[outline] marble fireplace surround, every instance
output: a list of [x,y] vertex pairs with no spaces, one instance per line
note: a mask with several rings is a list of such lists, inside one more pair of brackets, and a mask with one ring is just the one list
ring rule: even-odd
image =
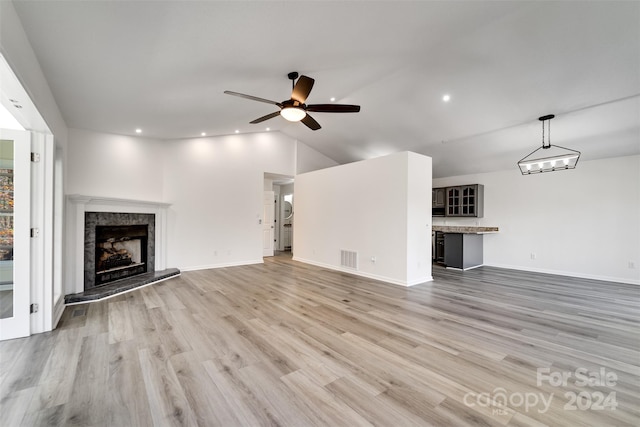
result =
[[85,213],[91,212],[146,214],[155,215],[155,227],[154,231],[155,251],[154,265],[148,271],[158,271],[166,269],[167,239],[167,211],[170,204],[158,202],[76,195],[67,195],[67,252],[66,269],[68,276],[65,281],[66,283],[65,294],[73,294],[83,292],[85,285]]

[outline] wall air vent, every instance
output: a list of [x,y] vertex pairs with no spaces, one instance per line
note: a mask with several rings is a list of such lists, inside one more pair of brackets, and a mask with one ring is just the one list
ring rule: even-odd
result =
[[358,253],[354,251],[341,250],[341,266],[344,267],[353,269],[358,270]]

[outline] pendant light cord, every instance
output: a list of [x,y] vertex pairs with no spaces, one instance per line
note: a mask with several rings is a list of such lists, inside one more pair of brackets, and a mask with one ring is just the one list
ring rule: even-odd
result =
[[548,148],[551,147],[550,130],[550,126],[551,120],[548,121],[547,134],[547,140],[548,144],[547,146]]
[[[545,119],[547,120],[542,120],[542,149],[546,149],[551,147],[550,140],[550,119]],[[548,144],[546,146],[545,143],[545,137],[544,139],[545,131],[545,121],[549,121],[547,128],[547,140]]]

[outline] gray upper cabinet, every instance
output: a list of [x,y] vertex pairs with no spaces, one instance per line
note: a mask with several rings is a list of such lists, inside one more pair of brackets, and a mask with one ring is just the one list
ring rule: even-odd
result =
[[[432,212],[433,216],[462,217],[483,217],[484,186],[480,184],[473,184],[471,185],[465,185],[433,189],[432,196],[433,207]],[[437,203],[438,199],[438,194],[442,194],[444,201],[444,205]]]
[[461,187],[447,187],[446,190],[446,216],[460,216],[460,210],[461,206],[460,201],[460,195]]
[[483,203],[484,189],[483,185],[476,184],[474,185],[461,186],[461,216],[482,217],[483,215]]
[[434,188],[432,191],[432,216],[445,216],[446,196],[445,192],[446,188]]

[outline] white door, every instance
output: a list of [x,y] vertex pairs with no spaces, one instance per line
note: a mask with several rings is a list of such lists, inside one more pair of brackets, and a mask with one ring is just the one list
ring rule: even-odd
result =
[[263,256],[274,256],[274,231],[275,219],[274,215],[275,203],[275,195],[273,191],[264,191],[263,225]]
[[11,339],[30,335],[30,206],[31,173],[30,169],[31,137],[30,132],[0,129],[0,340]]

